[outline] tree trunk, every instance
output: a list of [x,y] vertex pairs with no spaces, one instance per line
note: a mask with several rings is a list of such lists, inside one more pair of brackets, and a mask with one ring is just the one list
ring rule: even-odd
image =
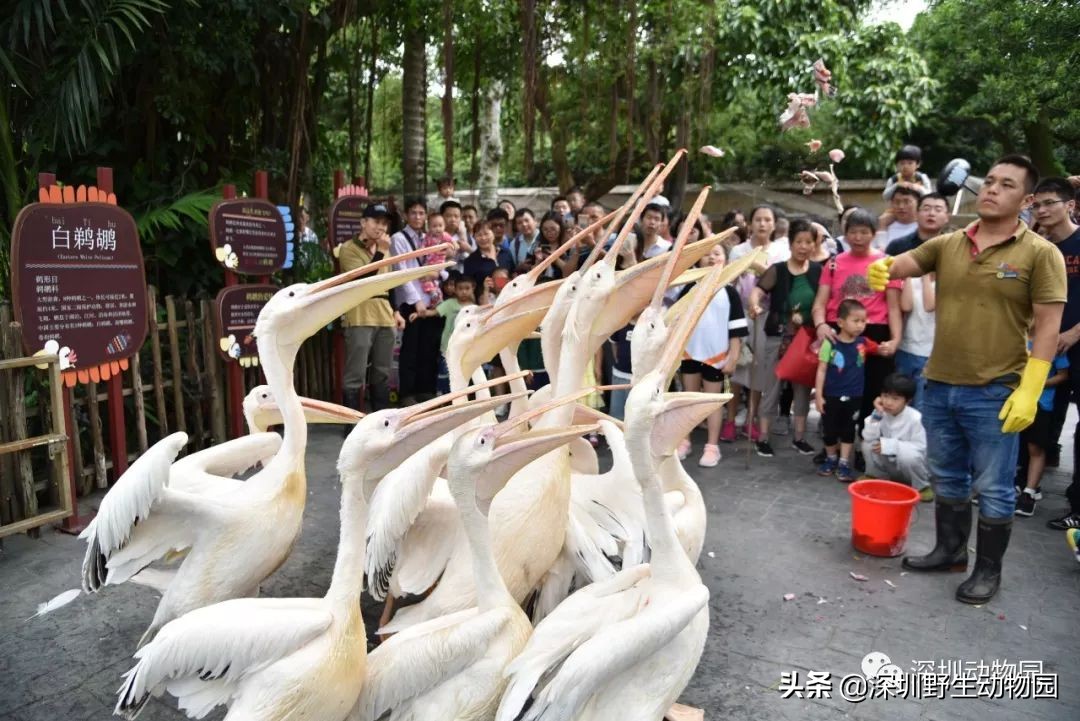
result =
[[482,208],[489,209],[494,207],[498,199],[498,190],[501,160],[503,152],[501,133],[501,107],[504,90],[503,81],[495,79],[486,90],[480,128],[480,136],[481,150],[480,154],[479,201]]
[[554,123],[549,105],[550,101],[549,84],[545,73],[541,73],[537,89],[536,100],[536,105],[545,129],[550,138],[553,168],[555,172],[560,193],[565,193],[576,184],[568,159],[567,144],[564,126],[560,123]]
[[645,128],[646,148],[649,155],[649,164],[655,164],[661,161],[661,113],[662,101],[659,88],[659,73],[655,59],[650,58],[648,62],[648,85],[647,89],[648,105],[644,124]]
[[[358,83],[359,63],[352,61],[359,57],[359,50],[361,30],[358,23],[352,30],[356,42],[348,56],[351,60],[346,63],[347,97],[348,149],[350,174],[351,178],[357,174],[358,156],[357,117],[357,100],[356,96]],[[347,38],[344,45],[349,46]]]
[[425,137],[425,109],[426,101],[425,74],[425,33],[421,19],[417,19],[405,30],[402,85],[402,105],[403,145],[402,168],[404,196],[409,197],[422,195],[425,187],[423,172]]
[[638,12],[636,0],[630,0],[630,20],[628,24],[627,53],[627,112],[626,161],[624,182],[630,182],[632,167],[634,159],[633,149],[634,143],[635,83],[636,43],[638,28]]
[[444,91],[442,101],[442,110],[444,153],[444,174],[453,177],[454,169],[454,124],[453,101],[454,67],[453,19],[454,5],[453,0],[443,0],[443,20],[444,30],[443,45]]
[[470,101],[470,109],[472,130],[471,135],[471,156],[469,180],[471,186],[475,187],[478,180],[478,154],[480,146],[480,97],[481,93],[480,84],[481,60],[480,47],[478,43],[474,45],[472,89],[472,95]]
[[373,137],[373,112],[374,94],[376,82],[376,61],[378,50],[378,25],[372,17],[371,28],[370,51],[368,62],[368,79],[365,112],[364,170],[364,175],[366,182],[366,187],[370,190],[374,185],[371,166],[371,156]]
[[524,175],[530,177],[533,169],[535,146],[535,99],[538,59],[536,19],[536,0],[520,0],[521,27],[524,43],[524,77],[523,100],[524,142]]
[[1062,169],[1054,155],[1054,140],[1049,121],[1044,112],[1040,111],[1039,115],[1034,122],[1024,123],[1023,130],[1028,150],[1032,161],[1043,176],[1054,176],[1062,174]]
[[[681,162],[669,177],[665,194],[669,200],[672,208],[681,211],[688,181],[689,162]],[[683,93],[683,101],[680,106],[679,115],[676,127],[676,148],[687,148],[691,141],[691,124],[692,90],[687,86]]]

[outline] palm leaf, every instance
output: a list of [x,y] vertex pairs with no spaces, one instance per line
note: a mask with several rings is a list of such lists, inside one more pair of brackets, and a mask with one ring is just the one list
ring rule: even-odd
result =
[[183,220],[187,218],[205,228],[208,224],[208,214],[211,208],[220,198],[220,192],[198,191],[174,199],[170,204],[146,208],[133,213],[139,234],[144,241],[164,230],[180,230],[183,226]]

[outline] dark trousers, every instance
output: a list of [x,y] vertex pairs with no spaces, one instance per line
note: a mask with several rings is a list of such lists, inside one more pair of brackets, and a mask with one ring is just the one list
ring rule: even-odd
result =
[[[885,378],[894,372],[895,366],[894,358],[875,355],[867,355],[866,360],[866,369],[864,390],[858,422],[860,432],[865,418],[874,410],[873,402],[881,392]],[[863,333],[865,337],[878,343],[890,340],[890,334],[888,326],[883,324],[868,324]]]
[[[404,400],[414,399],[419,395],[434,396],[437,392],[441,336],[444,318],[437,317],[419,318],[406,324],[403,334],[399,357],[399,397]],[[402,315],[407,318],[413,311],[409,305],[401,308]]]

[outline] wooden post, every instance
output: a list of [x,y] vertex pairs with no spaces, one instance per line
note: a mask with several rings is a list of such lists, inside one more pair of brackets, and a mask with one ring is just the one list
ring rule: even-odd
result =
[[210,400],[210,424],[214,443],[221,443],[227,440],[226,432],[224,390],[221,385],[218,372],[220,360],[217,351],[217,345],[218,341],[215,335],[212,317],[214,310],[212,300],[201,300],[201,310],[204,321],[203,328],[203,341],[204,359],[206,374],[206,385]]
[[172,296],[165,296],[166,307],[172,378],[174,408],[176,423],[176,430],[187,432],[182,386],[183,370],[180,360],[179,344],[176,311],[175,304]]
[[135,414],[136,433],[140,454],[148,450],[148,441],[146,425],[144,389],[141,374],[140,352],[136,351],[132,356],[130,365],[132,376],[132,391]]
[[[2,454],[0,458],[0,524],[6,525],[17,519],[17,510],[14,485],[15,471],[14,459],[11,454]],[[0,408],[11,408],[11,398],[16,375],[15,370],[10,370],[0,375]],[[7,339],[11,317],[10,306],[5,303],[0,303],[0,354],[6,357]],[[2,413],[0,417],[0,442],[13,440],[14,436],[10,426],[11,413]]]
[[[15,485],[17,490],[14,495],[19,501],[21,518],[29,518],[38,514],[38,505],[34,485],[33,468],[29,450],[13,453],[15,468],[19,480]],[[8,371],[15,380],[9,386],[10,418],[13,442],[28,438],[25,398],[25,387],[21,373]],[[21,332],[21,324],[12,321],[8,327],[5,342],[4,354],[9,358],[16,358],[20,356],[19,347]]]
[[150,337],[153,367],[153,381],[155,401],[155,409],[158,419],[158,439],[163,438],[168,434],[168,422],[164,391],[164,376],[160,334],[160,330],[157,319],[157,302],[156,289],[153,285],[148,287],[149,323]]
[[[343,381],[345,362],[345,347],[343,331],[338,322],[332,330],[332,356],[331,360],[333,384],[332,391],[332,401],[339,405],[343,403]],[[344,171],[337,170],[334,174],[334,187],[333,198],[337,199],[339,190],[344,184]],[[333,258],[334,272],[341,273],[340,266],[337,258]],[[335,239],[330,238],[331,249]]]
[[[244,383],[242,369],[235,359],[226,363],[226,377],[227,383],[229,432],[231,438],[237,438],[244,434],[242,405],[244,394]],[[237,285],[238,281],[236,274],[226,268],[224,272],[224,283],[226,287]],[[223,198],[232,199],[236,198],[236,189],[234,185],[228,184],[223,187]]]
[[99,489],[104,489],[108,487],[108,481],[106,473],[106,463],[102,427],[99,410],[98,387],[97,382],[89,381],[85,386],[87,397],[94,469],[95,486]]
[[197,349],[202,334],[201,325],[195,317],[194,304],[189,299],[185,304],[185,314],[187,322],[187,375],[199,392],[193,407],[193,428],[191,434],[195,441],[193,448],[197,451],[205,446],[205,430],[202,407],[202,383],[197,360],[198,356]]
[[[126,425],[123,392],[123,373],[114,373],[106,383],[108,399],[108,416],[110,451],[113,467],[113,480],[119,479],[127,467]],[[114,192],[113,175],[113,168],[103,167],[97,167],[97,188],[110,193]]]

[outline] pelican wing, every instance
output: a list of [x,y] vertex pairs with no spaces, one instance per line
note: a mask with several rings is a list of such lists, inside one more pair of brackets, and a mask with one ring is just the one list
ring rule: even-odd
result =
[[564,661],[561,668],[537,696],[535,702],[524,716],[523,721],[576,718],[589,698],[603,686],[669,644],[708,603],[708,588],[700,584],[673,602],[648,606],[639,611],[631,618],[606,625],[584,642]]
[[405,538],[417,517],[424,511],[436,482],[448,445],[444,448],[439,447],[449,443],[451,439],[441,438],[412,456],[382,479],[373,493],[369,510],[366,546],[366,571],[368,578],[369,592],[377,599],[383,599],[387,591]]
[[152,641],[135,653],[136,663],[124,676],[115,713],[133,719],[152,696],[167,690],[178,697],[181,705],[193,718],[203,715],[216,705],[228,702],[236,692],[238,683],[246,674],[260,669],[298,650],[328,630],[333,617],[321,599],[235,599],[194,610],[166,624]]
[[[83,588],[86,592],[96,592],[104,583],[113,582],[111,569],[106,568],[117,552],[132,544],[134,537],[147,535],[145,526],[151,516],[168,516],[168,486],[173,460],[187,441],[187,434],[179,432],[162,439],[138,458],[118,480],[102,500],[96,516],[80,535],[88,544],[82,568]],[[186,532],[183,526],[163,520],[159,525],[170,525],[167,547],[162,553],[171,549],[179,550],[186,547],[193,532]],[[141,567],[131,570],[137,572]]]
[[178,490],[215,493],[236,486],[227,482],[230,478],[272,458],[280,448],[283,439],[278,433],[264,432],[248,435],[215,445],[180,459],[173,464],[169,485]]
[[401,545],[397,564],[390,582],[390,591],[395,596],[410,594],[423,594],[435,584],[445,569],[464,532],[459,514],[445,482],[439,478],[423,510],[409,529]]
[[643,564],[619,572],[608,579],[591,584],[572,594],[536,626],[534,632],[523,651],[508,667],[506,673],[509,683],[500,705],[496,721],[511,721],[515,719],[542,679],[556,671],[572,652],[601,629],[629,618],[635,614],[644,600],[644,591],[639,584],[650,575],[650,566]]
[[368,672],[361,694],[350,716],[350,721],[373,721],[408,700],[424,693],[460,673],[481,659],[488,651],[491,644],[510,622],[517,609],[497,608],[481,613],[474,608],[444,616],[411,627],[391,637],[369,655]]

